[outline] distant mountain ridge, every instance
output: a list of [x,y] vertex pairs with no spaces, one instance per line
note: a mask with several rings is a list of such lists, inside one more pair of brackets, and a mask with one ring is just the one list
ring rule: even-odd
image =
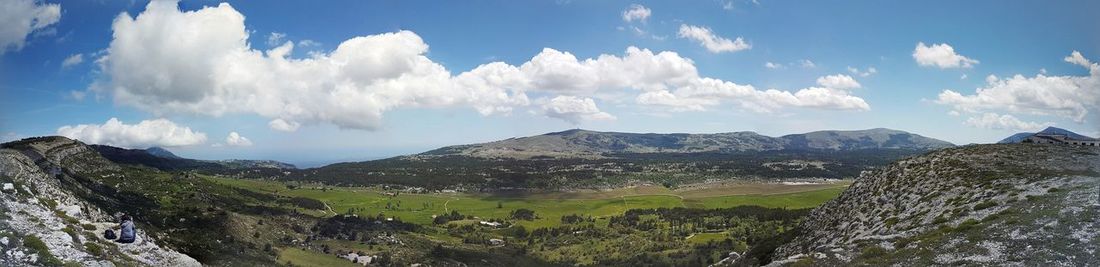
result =
[[419,155],[460,155],[487,158],[518,158],[549,157],[565,158],[574,157],[597,157],[610,154],[633,153],[720,153],[754,151],[793,150],[836,150],[841,151],[865,149],[904,149],[931,150],[955,146],[948,142],[902,131],[880,128],[875,129],[848,131],[821,131],[772,137],[752,132],[738,132],[707,134],[695,134],[675,133],[667,134],[645,133],[602,132],[577,129],[478,144],[450,146],[426,152]]
[[201,160],[182,158],[163,148],[157,147],[152,147],[148,149],[127,149],[104,145],[88,145],[108,159],[114,162],[124,164],[143,165],[167,171],[182,170],[209,170],[224,171],[254,168],[275,169],[298,169],[292,164],[269,160]]
[[1081,140],[1095,140],[1096,138],[1085,136],[1068,130],[1055,127],[1048,127],[1041,131],[1033,133],[1027,132],[1023,132],[1012,135],[1008,137],[997,142],[1002,144],[1007,143],[1018,143],[1034,135],[1039,134],[1064,135],[1072,139]]

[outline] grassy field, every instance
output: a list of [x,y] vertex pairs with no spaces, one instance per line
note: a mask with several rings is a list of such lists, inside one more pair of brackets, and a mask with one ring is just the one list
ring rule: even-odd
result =
[[345,259],[339,258],[334,256],[321,253],[294,248],[285,248],[279,251],[278,260],[281,263],[288,263],[299,266],[319,266],[348,267],[361,266]]
[[849,183],[845,182],[821,185],[745,184],[725,184],[694,190],[669,190],[663,187],[653,186],[635,187],[604,191],[522,194],[520,193],[482,194],[448,193],[432,194],[419,194],[401,193],[397,196],[388,196],[379,188],[309,188],[289,189],[283,184],[278,182],[207,177],[215,182],[235,187],[287,196],[312,198],[325,202],[330,208],[329,214],[344,213],[350,210],[363,215],[375,215],[380,213],[409,222],[421,224],[430,224],[434,215],[456,210],[462,214],[475,216],[481,219],[507,218],[512,210],[523,208],[535,210],[538,220],[517,222],[529,229],[560,225],[561,215],[578,214],[601,218],[618,215],[629,209],[669,207],[718,208],[746,205],[754,205],[766,207],[805,208],[815,207],[837,196]]

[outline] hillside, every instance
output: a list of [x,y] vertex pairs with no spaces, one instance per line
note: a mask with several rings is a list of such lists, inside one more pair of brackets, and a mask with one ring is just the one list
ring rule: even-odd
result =
[[81,179],[69,176],[68,172],[121,172],[121,168],[99,156],[92,150],[80,143],[61,137],[46,137],[3,144],[0,154],[0,181],[15,184],[15,190],[5,190],[0,197],[0,234],[5,252],[0,255],[0,265],[13,266],[35,265],[54,266],[73,264],[85,266],[148,265],[199,266],[199,262],[166,246],[164,241],[144,231],[138,233],[139,242],[121,247],[99,237],[100,232],[114,225],[112,217],[113,210],[105,207],[118,205],[119,198],[106,197],[96,198],[91,197],[97,189],[96,185],[83,183]]
[[492,191],[504,188],[513,189],[559,190],[612,188],[641,183],[660,184],[672,187],[685,184],[724,180],[759,181],[854,178],[862,171],[887,164],[898,159],[954,145],[947,142],[886,128],[856,131],[823,131],[774,137],[748,132],[709,134],[666,134],[601,132],[573,130],[486,143],[445,147],[419,154],[372,161],[341,163],[291,173],[282,179],[312,181],[341,185],[397,185],[435,189],[450,188],[479,191]]
[[90,145],[90,147],[109,160],[120,164],[141,165],[155,168],[164,171],[196,171],[209,174],[215,174],[236,175],[255,178],[260,178],[277,175],[281,175],[284,171],[296,169],[292,164],[269,160],[201,160],[182,158],[163,148],[155,147],[147,149],[128,149],[102,145]]
[[1008,144],[1004,145],[976,145],[942,150],[901,161],[863,175],[837,198],[814,210],[799,227],[800,232],[778,249],[772,259],[778,264],[802,262],[829,265],[1021,265],[1025,266],[1048,265],[1095,265],[1100,259],[1097,253],[1100,237],[1097,233],[1097,193],[1100,186],[1100,149],[1074,146]]
[[486,143],[445,147],[427,152],[420,155],[457,155],[488,158],[514,158],[521,159],[541,157],[553,157],[557,158],[580,157],[592,158],[617,154],[646,153],[727,153],[752,151],[799,150],[831,150],[844,151],[864,149],[902,149],[929,150],[955,146],[947,142],[901,131],[880,128],[875,129],[852,131],[822,131],[773,137],[766,136],[751,132],[741,132],[706,134],[665,134],[643,133],[599,132],[579,129],[527,137],[509,139]]
[[[78,141],[62,137],[40,137],[5,143],[0,148],[0,182],[14,184],[15,190],[5,190],[0,196],[0,234],[7,245],[1,247],[0,266],[59,266],[63,264],[89,266],[196,266],[203,265],[226,266],[250,266],[271,265],[276,261],[271,245],[305,239],[310,232],[304,229],[311,225],[324,224],[324,219],[297,212],[314,210],[323,205],[307,199],[296,200],[244,191],[216,184],[190,172],[167,172],[141,165],[119,164],[101,156],[97,150]],[[124,213],[133,216],[138,230],[138,241],[132,244],[119,244],[101,238],[102,231],[117,224],[117,216]]]

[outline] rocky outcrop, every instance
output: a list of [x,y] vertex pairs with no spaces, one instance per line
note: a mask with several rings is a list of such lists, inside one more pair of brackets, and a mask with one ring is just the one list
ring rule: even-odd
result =
[[1100,149],[1070,146],[1011,144],[1007,145],[977,145],[942,150],[900,161],[883,168],[865,173],[839,197],[814,210],[800,226],[801,233],[776,251],[773,264],[778,265],[802,261],[821,264],[922,265],[1078,265],[1097,265],[1100,240],[1096,230],[1097,194],[1100,183]]
[[95,205],[76,195],[80,187],[73,184],[67,173],[118,169],[118,166],[104,159],[82,143],[61,137],[48,137],[8,143],[0,150],[0,181],[15,184],[15,190],[4,191],[0,196],[0,243],[0,266],[24,266],[78,264],[84,266],[146,265],[151,266],[201,266],[198,262],[190,257],[158,245],[154,239],[139,230],[138,241],[132,244],[119,244],[101,238],[102,231],[116,224],[114,218]]

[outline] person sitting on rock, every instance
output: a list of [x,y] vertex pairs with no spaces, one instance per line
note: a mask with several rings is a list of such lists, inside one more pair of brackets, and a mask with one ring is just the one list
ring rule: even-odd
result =
[[134,224],[130,215],[123,215],[121,218],[121,224],[116,228],[120,228],[119,238],[115,242],[122,243],[133,243],[135,240],[135,233]]

